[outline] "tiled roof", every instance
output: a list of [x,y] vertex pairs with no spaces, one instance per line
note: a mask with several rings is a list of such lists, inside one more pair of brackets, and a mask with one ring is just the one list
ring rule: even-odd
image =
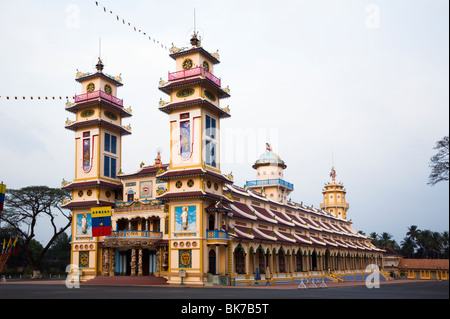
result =
[[401,259],[399,263],[398,268],[405,269],[411,269],[432,270],[439,270],[437,269],[445,270],[449,270],[449,259]]
[[169,166],[169,164],[163,164],[160,166],[155,166],[151,165],[142,167],[140,170],[134,173],[118,175],[118,178],[123,179],[127,178],[138,177],[142,175],[154,175],[161,169],[166,170]]
[[100,187],[98,186],[106,187],[114,189],[121,189],[123,185],[119,182],[121,184],[117,184],[104,181],[100,180],[92,180],[94,181],[74,182],[62,187],[62,189],[70,190],[73,189],[89,187]]

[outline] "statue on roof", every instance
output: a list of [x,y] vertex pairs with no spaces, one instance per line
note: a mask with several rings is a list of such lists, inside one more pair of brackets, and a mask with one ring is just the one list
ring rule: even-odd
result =
[[334,168],[333,166],[330,173],[330,177],[331,176],[333,181],[335,181],[336,173],[335,169]]
[[161,155],[159,149],[157,152],[157,157],[155,159],[154,167],[160,167],[162,166]]

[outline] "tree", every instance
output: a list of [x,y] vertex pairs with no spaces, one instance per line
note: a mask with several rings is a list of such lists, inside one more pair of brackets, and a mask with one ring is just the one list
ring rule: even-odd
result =
[[418,246],[419,244],[421,254],[423,258],[429,258],[430,256],[430,252],[432,251],[433,233],[429,230],[421,230],[420,235],[417,240]]
[[67,265],[70,264],[70,254],[71,248],[70,239],[66,232],[62,232],[60,236],[58,236],[52,244],[45,256],[45,261],[42,263],[46,264],[47,268],[46,270],[52,273],[57,273],[64,274]]
[[411,240],[415,242],[419,236],[420,235],[420,231],[416,225],[412,225],[408,228],[408,232],[406,234]]
[[416,244],[411,238],[412,237],[405,237],[401,243],[402,247],[401,248],[402,253],[410,258],[414,255],[415,249],[417,245]]
[[432,169],[430,174],[428,184],[433,186],[439,182],[444,181],[449,181],[449,136],[446,136],[436,143],[434,149],[438,150],[438,153],[431,157],[430,160],[431,162],[429,166]]
[[383,232],[381,235],[381,239],[379,240],[380,244],[381,245],[385,247],[389,247],[393,248],[392,245],[393,241],[392,239],[392,235],[386,232]]
[[[42,259],[52,244],[58,237],[62,233],[71,225],[71,216],[63,211],[61,207],[61,202],[65,199],[70,197],[67,192],[56,188],[50,188],[46,186],[29,186],[17,190],[13,189],[7,190],[5,201],[5,210],[0,216],[0,220],[6,222],[9,226],[17,231],[25,239],[20,248],[25,251],[29,263],[33,271],[33,278],[40,277],[40,264]],[[31,245],[34,238],[38,217],[46,216],[50,223],[53,231],[53,235],[47,244],[41,249],[39,253],[33,253]],[[58,230],[55,219],[59,214],[65,217],[65,225]],[[54,211],[58,211],[60,213],[55,215]]]
[[373,232],[369,234],[369,236],[372,240],[373,245],[377,247],[381,246],[379,244],[379,237],[377,233],[375,232]]
[[449,257],[449,233],[448,231],[444,231],[442,234],[442,241],[443,251],[444,257],[442,258],[448,259]]

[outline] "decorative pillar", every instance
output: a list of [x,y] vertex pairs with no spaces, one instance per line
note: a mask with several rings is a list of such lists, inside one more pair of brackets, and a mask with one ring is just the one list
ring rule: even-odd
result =
[[131,264],[130,262],[131,270],[131,276],[135,276],[136,274],[136,249],[132,248],[134,249],[131,249]]
[[114,276],[115,270],[115,249],[112,249],[111,247],[110,252],[111,256],[110,257],[111,264],[109,268],[109,276]]
[[138,276],[142,276],[143,275],[142,264],[142,257],[143,253],[142,249],[139,249],[138,262]]
[[216,275],[219,275],[220,273],[220,269],[221,269],[220,265],[219,250],[219,245],[215,245],[216,247],[215,246],[216,258],[216,267],[215,271]]
[[156,260],[157,264],[156,265],[156,269],[155,276],[159,276],[159,272],[161,272],[162,263],[161,256],[162,255],[161,253],[162,247],[160,246],[161,247],[157,247],[156,252]]
[[162,259],[162,269],[165,271],[167,271],[169,266],[169,257],[168,246],[164,246],[163,254]]
[[250,253],[249,248],[247,252],[245,255],[245,269],[246,275],[249,275],[250,261]]
[[108,276],[109,274],[109,264],[110,266],[109,259],[109,249],[107,248],[103,248],[103,260],[102,264],[103,268],[103,274],[104,276]]

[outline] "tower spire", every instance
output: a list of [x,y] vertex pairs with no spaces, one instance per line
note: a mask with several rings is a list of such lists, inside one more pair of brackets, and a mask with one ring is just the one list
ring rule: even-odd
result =
[[99,38],[99,50],[98,61],[96,65],[96,68],[98,72],[102,72],[102,71],[104,67],[104,65],[100,57],[101,57],[101,38]]

